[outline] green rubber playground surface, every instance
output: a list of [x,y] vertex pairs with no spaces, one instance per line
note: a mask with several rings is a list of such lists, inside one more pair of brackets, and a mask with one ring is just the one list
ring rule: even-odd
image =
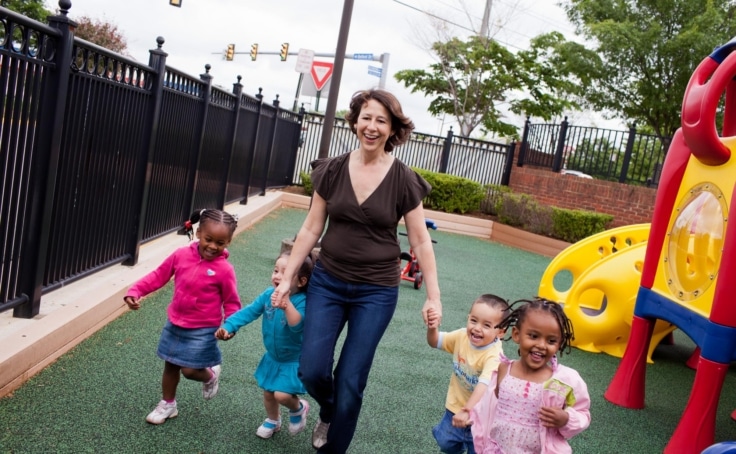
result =
[[[254,432],[265,417],[261,394],[252,375],[263,352],[259,321],[243,328],[233,340],[221,344],[224,358],[219,395],[207,402],[202,399],[201,384],[182,379],[178,389],[179,416],[159,426],[148,425],[144,419],[160,398],[160,384],[163,362],[154,354],[171,292],[171,284],[145,300],[140,311],[125,313],[24,384],[14,394],[0,400],[0,453],[313,453],[309,437],[318,413],[313,400],[307,431],[292,437],[285,429],[269,440],[258,439]],[[442,418],[451,356],[427,346],[420,312],[425,290],[415,290],[409,281],[401,284],[399,307],[378,351],[365,394],[365,401],[351,450],[351,454],[438,453],[430,428]],[[589,429],[571,440],[574,453],[659,453],[665,447],[687,402],[695,372],[683,365],[695,346],[677,330],[674,345],[659,346],[647,368],[646,409],[626,410],[604,401],[603,395],[620,359],[575,349],[560,362],[578,370],[587,383],[592,399],[592,423]],[[534,296],[540,277],[551,259],[476,238],[433,231],[444,308],[443,329],[450,330],[464,326],[471,301],[481,293],[495,293],[511,300]],[[283,207],[234,239],[230,247],[231,259],[237,270],[242,301],[247,304],[270,284],[270,274],[282,240],[294,236],[307,212]],[[736,405],[736,372],[728,372],[719,406],[716,427],[716,441],[736,440],[736,423],[728,417]],[[503,346],[508,356],[515,357],[517,346],[510,341]]]

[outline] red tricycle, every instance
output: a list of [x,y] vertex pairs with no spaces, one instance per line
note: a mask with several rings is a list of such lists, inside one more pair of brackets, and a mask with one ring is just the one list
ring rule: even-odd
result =
[[[400,254],[401,279],[409,281],[414,283],[414,288],[417,289],[421,288],[423,281],[423,275],[418,261],[412,249],[410,248],[409,252],[403,251]],[[436,230],[437,226],[435,222],[429,219],[425,219],[426,228]],[[399,231],[400,235],[406,236],[407,234]],[[402,266],[401,261],[406,261],[407,263]],[[436,243],[436,241],[432,239],[432,243]]]

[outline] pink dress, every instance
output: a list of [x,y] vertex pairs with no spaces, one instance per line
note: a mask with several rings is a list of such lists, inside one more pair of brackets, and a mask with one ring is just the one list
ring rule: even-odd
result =
[[541,428],[538,415],[542,402],[542,396],[543,384],[530,382],[507,374],[501,382],[499,387],[498,404],[495,417],[490,428],[490,438],[496,445],[495,452],[501,454],[522,454],[540,453],[542,449],[540,432]]

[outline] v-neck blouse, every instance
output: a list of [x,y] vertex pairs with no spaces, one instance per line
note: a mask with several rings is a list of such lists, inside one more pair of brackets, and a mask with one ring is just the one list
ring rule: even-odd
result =
[[397,227],[400,220],[405,214],[418,206],[431,190],[431,186],[419,175],[399,160],[395,159],[383,180],[371,195],[359,206],[352,186],[349,171],[349,152],[336,157],[313,161],[312,179],[314,190],[326,201],[328,218],[327,228],[321,241],[320,261],[327,271],[343,281],[369,283],[384,286],[397,286],[400,281],[399,258],[401,251],[397,235]]

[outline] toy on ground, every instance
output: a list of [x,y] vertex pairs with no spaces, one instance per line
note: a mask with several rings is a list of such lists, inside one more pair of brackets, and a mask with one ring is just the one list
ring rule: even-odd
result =
[[[678,425],[665,449],[664,453],[700,452],[714,443],[716,411],[720,394],[730,362],[736,359],[736,312],[733,301],[736,290],[736,222],[730,222],[736,177],[736,159],[731,158],[736,146],[736,52],[736,41],[732,41],[716,50],[699,64],[691,78],[684,96],[681,127],[674,136],[665,160],[657,194],[628,344],[619,366],[605,394],[605,398],[615,404],[630,408],[643,408],[647,353],[657,320],[664,320],[675,325],[691,338],[699,349],[697,369],[690,396]],[[722,137],[718,136],[715,123],[717,108],[725,90],[725,99]]]
[[[650,224],[646,223],[614,228],[586,238],[571,245],[561,252],[550,262],[540,281],[538,296],[563,303],[564,311],[573,324],[576,333],[571,345],[583,350],[596,353],[604,352],[613,356],[622,357],[628,341],[641,274]],[[670,323],[659,321],[655,326],[652,340],[647,357],[651,363],[652,350],[676,328]],[[566,289],[560,288],[571,280],[571,284]]]
[[[418,261],[411,247],[409,251],[410,252],[402,251],[400,257],[402,261],[406,261],[407,263],[401,267],[401,279],[413,282],[415,289],[420,289],[423,282],[423,275]],[[426,228],[436,230],[437,226],[435,222],[429,219],[425,219]],[[406,236],[406,233],[400,232],[400,234]],[[432,243],[436,243],[436,241],[432,239]]]

